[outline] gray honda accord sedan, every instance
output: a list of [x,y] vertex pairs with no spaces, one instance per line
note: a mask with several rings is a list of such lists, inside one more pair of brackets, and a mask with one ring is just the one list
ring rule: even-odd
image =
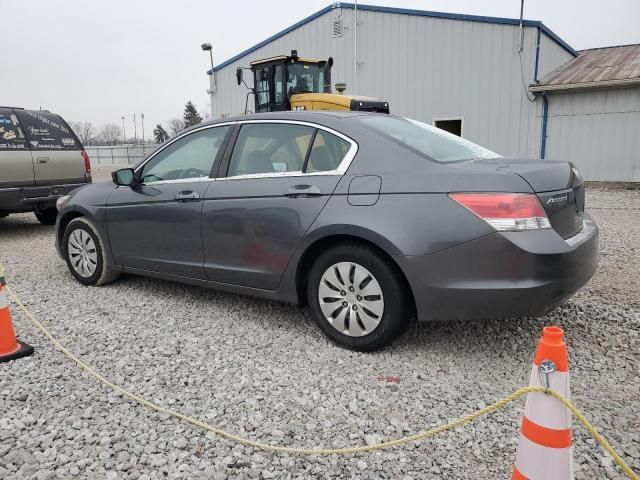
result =
[[508,159],[475,144],[420,122],[388,115],[350,112],[283,112],[227,118],[200,124],[167,141],[137,166],[113,172],[113,181],[86,185],[59,199],[56,240],[59,252],[74,277],[83,285],[102,285],[115,279],[123,271],[308,306],[321,331],[346,348],[371,351],[387,345],[415,319],[424,321],[481,319],[541,315],[560,304],[585,284],[596,271],[598,252],[598,229],[584,209],[584,184],[576,168],[569,162]]

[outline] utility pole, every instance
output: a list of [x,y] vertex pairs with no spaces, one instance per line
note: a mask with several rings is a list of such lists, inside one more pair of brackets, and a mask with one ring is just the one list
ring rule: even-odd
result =
[[134,132],[134,144],[137,144],[137,132],[136,119],[136,115],[134,112],[133,116]]
[[521,0],[520,18],[519,23],[520,42],[519,43],[518,53],[520,53],[523,51],[524,35],[523,21],[524,5],[524,0]]
[[358,48],[357,39],[358,17],[357,18],[358,11],[358,7],[357,0],[355,0],[354,11],[354,83],[356,83],[356,89],[357,85],[356,81],[358,72]]
[[140,115],[141,119],[142,129],[142,142],[144,145],[145,141],[144,124],[144,113],[141,113]]
[[126,144],[126,137],[125,120],[125,116],[122,116],[121,119],[122,119],[123,131],[123,144]]

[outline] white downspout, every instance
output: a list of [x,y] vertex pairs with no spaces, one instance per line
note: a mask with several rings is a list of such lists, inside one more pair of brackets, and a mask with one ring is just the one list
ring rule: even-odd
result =
[[210,96],[210,113],[212,120],[214,117],[214,96],[217,92],[217,76],[214,70],[211,75],[209,75],[210,86],[207,92]]

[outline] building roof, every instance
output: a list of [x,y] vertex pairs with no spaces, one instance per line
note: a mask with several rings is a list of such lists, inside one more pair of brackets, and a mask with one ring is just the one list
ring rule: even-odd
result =
[[537,85],[531,87],[531,91],[535,92],[610,87],[630,85],[640,85],[640,44],[597,48],[580,51],[578,56],[561,66],[541,80]]
[[[409,9],[358,4],[356,8],[360,11],[366,11],[407,15],[468,21],[508,25],[519,25],[520,19],[459,14]],[[335,2],[259,43],[240,53],[211,69],[207,72],[209,75],[235,62],[245,56],[283,36],[299,28],[332,10],[338,8],[354,9],[356,4],[343,2]],[[523,25],[529,27],[534,27],[538,28],[552,39],[563,48],[574,56],[579,55],[576,51],[540,21],[528,20],[524,19]]]

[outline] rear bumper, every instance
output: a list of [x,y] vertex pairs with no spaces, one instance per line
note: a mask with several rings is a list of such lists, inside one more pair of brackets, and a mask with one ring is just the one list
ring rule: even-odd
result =
[[435,254],[423,256],[396,256],[396,260],[405,274],[412,289],[416,303],[418,319],[423,321],[444,320],[465,320],[533,316],[540,316],[557,306],[581,288],[595,273],[598,260],[599,238],[598,228],[586,213],[582,232],[564,241],[554,230],[494,233]]
[[47,208],[55,205],[56,200],[61,196],[66,194],[79,187],[87,184],[85,183],[75,183],[71,184],[51,185],[17,187],[13,188],[0,188],[0,212],[13,213],[32,211],[35,206],[39,208]]

